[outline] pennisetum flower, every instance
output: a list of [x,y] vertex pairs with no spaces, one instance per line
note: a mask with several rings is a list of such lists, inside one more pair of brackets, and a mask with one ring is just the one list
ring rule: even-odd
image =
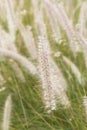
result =
[[51,68],[50,59],[49,52],[50,54],[48,42],[44,36],[43,35],[42,36],[43,32],[41,32],[42,34],[40,34],[39,33],[38,40],[38,51],[39,65],[39,69],[42,82],[43,92],[43,96],[45,103],[45,107],[48,109],[52,109],[50,110],[56,109],[56,103],[54,90],[53,85],[51,78]]
[[[61,31],[60,33],[60,28],[58,24],[58,22],[55,16],[54,18],[51,13],[51,11],[49,14],[47,7],[45,5],[46,14],[49,20],[50,25],[51,27],[52,33],[52,37],[56,43],[60,44],[60,42],[62,38]],[[53,18],[52,19],[52,17],[53,17]]]
[[65,8],[70,18],[72,18],[72,16],[74,12],[75,8],[74,10],[74,1],[70,0],[69,1],[67,0],[63,0],[63,2],[65,6]]
[[28,60],[28,59],[21,55],[12,51],[1,48],[0,49],[0,55],[4,57],[8,57],[18,62],[26,69],[32,74],[37,74],[37,72],[36,68],[33,64],[33,63]]
[[56,102],[54,90],[53,85],[51,78],[51,71],[50,56],[50,50],[47,38],[46,28],[44,22],[43,17],[42,10],[39,11],[38,9],[37,12],[38,10],[38,15],[35,20],[36,20],[35,23],[36,21],[36,26],[38,37],[38,54],[39,70],[41,79],[43,92],[43,101],[45,105],[45,109],[46,109],[48,113],[52,111],[50,110],[55,110],[56,108]]
[[51,72],[51,77],[52,79],[51,80],[53,81],[53,85],[55,92],[56,99],[58,103],[62,105],[66,108],[70,107],[70,102],[68,97],[66,93],[67,89],[67,83],[60,69],[52,59],[51,60],[51,67],[52,65]]
[[[65,89],[66,89],[66,83],[62,75],[60,70],[58,69],[56,65],[52,59],[50,53],[51,55],[51,51],[49,43],[47,36],[46,27],[44,20],[44,18],[42,10],[38,11],[38,16],[34,18],[37,18],[35,22],[36,23],[38,38],[38,53],[39,69],[42,84],[43,94],[43,98],[45,106],[45,107],[48,111],[49,112],[56,109],[56,105],[57,101],[57,99],[60,103],[61,104],[67,107],[68,106],[70,106],[70,103],[68,97],[67,97]],[[62,94],[63,96],[63,97],[61,96]],[[63,85],[65,86],[62,86]]]
[[37,0],[32,0],[33,12],[34,10],[33,14],[34,12],[35,23],[37,19],[37,15],[39,11],[38,8],[38,0],[36,1]]
[[87,122],[87,96],[84,96],[83,99],[83,104],[85,112],[85,117]]
[[4,6],[4,2],[1,0],[0,1],[0,18],[4,20],[5,20],[5,13]]
[[85,5],[87,5],[87,1],[84,1],[81,5],[80,13],[79,18],[79,30],[82,36],[83,34],[86,38],[87,32],[86,25],[87,19],[87,15],[86,14],[87,10],[87,6]]
[[14,0],[4,0],[5,4],[5,8],[6,12],[7,16],[6,14],[7,18],[8,25],[10,36],[11,34],[11,38],[13,39],[14,42],[15,38],[16,26],[15,22],[15,18],[14,5]]
[[24,2],[24,0],[20,0],[20,8],[23,8]]
[[32,33],[31,28],[32,27],[28,26],[25,27],[22,22],[21,19],[18,18],[17,22],[17,26],[23,38],[26,48],[28,51],[28,52],[33,59],[36,59],[37,57],[37,52],[34,38]]
[[76,78],[79,82],[80,84],[84,83],[82,82],[83,80],[82,75],[80,71],[76,65],[68,58],[65,56],[60,53],[62,52],[56,52],[54,55],[54,57],[59,57],[61,55],[63,60],[71,69]]
[[[4,31],[3,28],[0,28],[0,47],[4,49],[14,51],[12,52],[17,52],[17,49],[14,43],[13,44],[13,40],[10,35],[10,34]],[[22,73],[20,68],[19,67],[15,61],[12,65],[10,62],[11,65],[13,70],[15,70],[15,74],[16,72],[19,74],[16,74],[18,76],[22,79],[22,81],[24,81],[23,78],[24,80],[23,76],[24,77]],[[2,57],[0,56],[0,57],[3,61],[4,59],[3,55]],[[22,76],[19,76],[20,74]],[[15,66],[16,66],[16,67],[15,68]]]
[[77,39],[76,34],[69,19],[63,6],[63,4],[52,1],[47,0],[43,0],[44,4],[47,6],[49,13],[51,12],[54,18],[54,16],[55,16],[65,31],[67,35],[69,40],[69,44],[71,49],[74,53],[75,54],[77,53],[75,52],[81,51],[81,46],[79,42],[78,41],[78,37]]
[[16,47],[10,34],[10,33],[5,32],[5,31],[0,25],[0,47],[4,48],[5,49],[11,50],[15,52],[17,52],[17,48]]
[[2,130],[9,130],[10,126],[11,113],[12,105],[11,95],[9,95],[6,100],[4,108],[3,119],[2,126]]
[[70,60],[65,56],[62,57],[64,61],[71,69],[73,73],[79,82],[81,85],[82,83],[82,77],[81,73],[76,65]]
[[39,36],[38,39],[39,40],[38,43],[38,53],[39,67],[40,75],[42,83],[43,93],[43,98],[45,106],[45,108],[51,110],[56,109],[56,103],[55,94],[53,86],[53,82],[51,78],[52,78],[51,75],[52,77],[51,73],[51,69],[50,58],[48,51],[48,48],[46,44],[48,44],[46,40],[46,39],[41,36]]
[[77,33],[78,39],[79,37],[79,42],[81,43],[84,56],[86,67],[87,69],[87,39],[83,37],[85,36],[81,35],[83,34]]

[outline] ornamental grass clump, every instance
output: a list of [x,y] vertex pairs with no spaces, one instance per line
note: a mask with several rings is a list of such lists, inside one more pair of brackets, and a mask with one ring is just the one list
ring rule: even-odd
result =
[[86,14],[87,6],[86,8],[87,1],[77,0],[42,0],[19,0],[21,1],[13,0],[0,0],[0,130],[63,130],[87,130],[87,67],[87,18]]

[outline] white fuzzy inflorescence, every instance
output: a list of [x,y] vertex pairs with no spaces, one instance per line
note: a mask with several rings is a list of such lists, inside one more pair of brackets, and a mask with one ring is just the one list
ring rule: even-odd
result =
[[65,56],[63,56],[63,59],[68,66],[70,66],[71,69],[75,76],[81,85],[82,83],[82,77],[81,73],[76,65]]
[[55,16],[65,31],[67,35],[69,40],[69,44],[71,49],[74,53],[75,54],[77,53],[75,52],[81,51],[81,46],[79,42],[78,41],[78,37],[77,39],[76,34],[73,28],[70,20],[69,19],[63,6],[61,3],[53,2],[48,0],[44,0],[44,2],[48,9],[50,9],[50,13],[51,12],[53,16]]
[[40,75],[42,83],[43,93],[43,98],[45,105],[46,109],[52,109],[50,110],[56,109],[56,105],[55,94],[53,86],[53,82],[51,78],[52,74],[51,76],[51,68],[50,59],[48,51],[48,48],[45,47],[47,46],[43,44],[47,44],[47,42],[44,38],[43,40],[42,37],[39,37],[38,48],[38,50],[39,54],[38,52],[39,63],[39,67]]
[[[59,103],[66,107],[69,107],[70,105],[69,99],[68,98],[66,94],[67,84],[66,86],[66,81],[64,79],[62,74],[60,70],[56,65],[52,59],[50,53],[51,55],[51,51],[49,43],[47,36],[46,27],[44,20],[44,18],[43,14],[40,9],[40,11],[38,11],[38,16],[36,20],[37,29],[38,37],[38,51],[39,67],[40,75],[42,83],[43,93],[43,98],[45,106],[45,107],[48,111],[49,113],[51,110],[55,110],[56,108],[57,101],[59,101]],[[62,95],[64,96],[61,96]]]
[[36,20],[37,29],[38,37],[38,53],[39,69],[40,75],[42,84],[43,94],[43,102],[44,100],[45,107],[48,111],[49,113],[51,110],[55,110],[56,108],[56,102],[54,89],[53,85],[53,81],[51,79],[51,70],[50,55],[50,49],[49,44],[47,38],[46,28],[44,23],[42,11],[37,11],[39,12],[38,16]]
[[11,115],[12,103],[11,96],[9,95],[6,100],[4,108],[3,121],[2,126],[2,130],[9,130],[10,124]]
[[87,96],[84,96],[83,99],[83,104],[85,111],[85,116],[87,122]]
[[33,59],[36,59],[37,57],[37,52],[34,38],[32,33],[31,28],[32,27],[28,26],[25,27],[20,19],[18,17],[18,23],[17,21],[18,28],[23,38],[26,48],[28,51],[28,52]]
[[10,33],[5,32],[5,31],[1,26],[0,29],[0,47],[4,48],[5,49],[11,50],[15,52],[17,52],[17,49],[14,43],[13,39],[10,34]]
[[60,69],[52,59],[51,60],[51,67],[52,65],[51,70],[51,79],[53,82],[52,81],[53,85],[53,86],[56,98],[57,102],[65,107],[65,108],[70,107],[70,102],[68,97],[66,93],[67,89],[67,83]]
[[37,74],[37,72],[36,68],[33,64],[33,63],[28,60],[28,59],[21,55],[12,51],[9,51],[5,49],[1,48],[0,49],[0,55],[4,57],[8,57],[20,63],[24,68],[28,70],[28,72],[30,72],[32,74]]
[[87,21],[87,13],[86,15],[87,10],[87,6],[85,5],[87,5],[87,1],[84,1],[81,5],[80,13],[79,20],[79,27],[80,33],[86,37],[87,33],[86,25]]
[[16,30],[15,19],[14,6],[14,0],[4,0],[5,2],[5,7],[7,15],[5,16],[7,16],[7,20],[9,29],[9,32],[14,42],[15,38],[15,34]]
[[[60,44],[60,42],[62,38],[61,31],[60,33],[60,28],[58,24],[58,22],[55,16],[54,18],[50,12],[49,14],[50,10],[46,7],[48,6],[45,6],[47,16],[49,19],[50,24],[52,31],[52,36],[55,42],[59,44]],[[49,11],[49,12],[48,13],[48,11]],[[52,19],[52,17],[53,17],[53,18]]]

